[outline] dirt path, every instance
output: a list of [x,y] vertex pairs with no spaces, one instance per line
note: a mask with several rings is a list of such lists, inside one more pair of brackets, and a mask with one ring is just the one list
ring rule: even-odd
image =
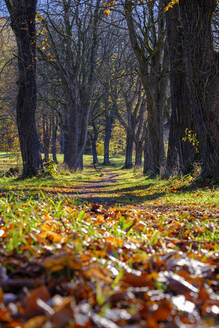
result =
[[[104,176],[101,180],[95,181],[90,182],[85,184],[74,186],[72,187],[70,192],[66,192],[69,196],[76,196],[76,199],[82,199],[89,202],[95,203],[99,203],[107,205],[113,204],[114,203],[113,199],[108,198],[103,196],[105,190],[109,191],[110,190],[110,186],[117,182],[117,177],[119,177],[119,175],[110,171],[103,171]],[[66,193],[64,192],[63,192],[64,195]]]

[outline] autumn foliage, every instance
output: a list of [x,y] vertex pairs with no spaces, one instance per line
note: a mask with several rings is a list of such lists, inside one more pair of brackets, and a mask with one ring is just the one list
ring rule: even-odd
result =
[[218,287],[218,260],[216,249],[217,209],[211,208],[205,210],[192,206],[148,206],[106,207],[96,203],[76,205],[72,199],[53,195],[49,197],[44,194],[28,199],[28,194],[10,196],[10,202],[1,203],[0,232],[0,317],[1,327],[9,328],[14,327],[26,328],[43,327],[103,327],[107,328],[130,327],[147,327],[151,328],[172,327],[208,327],[216,325],[219,304],[217,295]]

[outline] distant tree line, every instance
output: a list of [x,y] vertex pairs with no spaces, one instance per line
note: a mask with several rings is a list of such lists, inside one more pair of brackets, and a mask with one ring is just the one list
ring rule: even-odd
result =
[[[89,142],[92,151],[94,166],[98,161],[97,144],[101,135],[104,140],[104,164],[110,164],[110,141],[115,127],[126,135],[125,158],[124,168],[139,167],[143,166],[143,173],[152,176],[160,175],[165,176],[190,173],[197,159],[201,164],[201,177],[218,178],[219,174],[219,93],[218,4],[217,0],[181,0],[168,10],[169,0],[161,1],[156,0],[146,1],[119,0],[114,3],[104,0],[50,0],[37,7],[37,0],[4,0],[9,13],[9,21],[16,38],[18,65],[16,69],[18,90],[16,109],[16,116],[20,146],[23,162],[23,176],[34,176],[43,170],[41,151],[43,146],[44,158],[48,160],[50,150],[56,163],[57,141],[58,136],[64,156],[64,163],[69,170],[74,171],[83,167],[83,155]],[[39,143],[39,130],[42,136]]]

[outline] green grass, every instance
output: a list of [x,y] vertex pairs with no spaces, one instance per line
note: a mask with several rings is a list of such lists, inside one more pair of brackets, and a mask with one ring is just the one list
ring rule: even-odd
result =
[[[140,170],[136,172],[133,170],[119,170],[115,171],[120,175],[117,179],[117,183],[111,186],[110,190],[106,191],[105,196],[108,194],[114,195],[115,200],[121,203],[127,203],[127,201],[134,203],[140,203],[144,202],[156,204],[158,202],[161,204],[175,203],[179,204],[214,205],[219,205],[219,185],[213,185],[208,181],[201,183],[196,183],[192,176],[180,177],[173,177],[167,180],[158,178],[156,179],[150,179],[146,176],[143,176]],[[119,197],[116,199],[116,194]]]
[[[213,184],[209,181],[200,182],[195,182],[193,176],[178,177],[174,177],[167,180],[158,179],[150,179],[142,174],[142,170],[134,170],[136,169],[125,170],[121,169],[124,162],[124,157],[120,156],[112,157],[110,166],[105,167],[101,164],[103,161],[103,157],[99,157],[100,163],[96,171],[92,166],[92,156],[88,155],[84,155],[84,170],[71,173],[63,168],[62,162],[63,160],[63,155],[58,154],[58,158],[59,162],[56,173],[52,176],[46,175],[23,180],[15,178],[8,178],[4,177],[0,178],[1,192],[11,191],[20,193],[21,191],[38,192],[41,190],[44,192],[50,192],[62,194],[67,192],[77,186],[89,184],[92,182],[102,181],[105,177],[107,180],[107,172],[111,172],[116,176],[113,183],[109,181],[103,188],[95,189],[95,184],[91,196],[95,194],[95,198],[109,203],[122,204],[129,204],[136,205],[144,203],[154,205],[158,204],[161,205],[174,204],[217,207],[219,203],[219,186]],[[0,153],[0,162],[4,161],[9,164],[8,160],[13,154]],[[77,195],[77,190],[71,191]]]
[[[5,197],[0,197],[0,203],[1,219],[0,223],[7,235],[4,240],[4,249],[9,252],[15,249],[20,253],[24,252],[26,245],[30,246],[28,253],[31,257],[36,248],[41,242],[32,236],[44,232],[54,232],[54,236],[47,236],[51,242],[60,242],[59,235],[61,235],[64,239],[69,230],[73,235],[78,234],[77,242],[70,238],[70,242],[74,243],[78,252],[83,252],[84,246],[84,239],[89,239],[89,243],[95,245],[97,240],[101,241],[104,229],[107,233],[107,237],[119,245],[120,240],[132,243],[133,238],[140,243],[150,239],[150,245],[155,246],[161,239],[172,236],[171,222],[174,222],[174,228],[177,238],[181,239],[185,239],[185,231],[194,240],[207,240],[214,243],[218,240],[219,234],[219,230],[217,224],[217,220],[214,216],[214,212],[198,212],[192,207],[185,209],[178,207],[173,208],[169,207],[168,211],[163,211],[163,207],[148,211],[143,209],[128,208],[116,206],[116,208],[109,209],[109,213],[112,213],[112,220],[105,221],[100,209],[100,215],[96,214],[92,214],[91,205],[87,205],[75,200],[74,197],[62,197],[62,195],[50,195],[39,192],[38,197],[25,193],[19,193],[15,194],[9,194]],[[136,222],[141,221],[143,217],[147,224],[144,229],[140,230],[132,227]],[[216,243],[213,251],[218,250]],[[50,247],[56,250],[56,245]]]

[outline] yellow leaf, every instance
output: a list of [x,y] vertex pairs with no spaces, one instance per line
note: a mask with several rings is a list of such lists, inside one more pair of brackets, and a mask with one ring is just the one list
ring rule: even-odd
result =
[[59,242],[61,242],[63,238],[63,237],[56,233],[51,231],[44,231],[40,233],[39,236],[44,239],[46,238],[56,243]]
[[105,10],[105,15],[108,16],[109,16],[110,12],[110,9],[106,9],[108,10]]

